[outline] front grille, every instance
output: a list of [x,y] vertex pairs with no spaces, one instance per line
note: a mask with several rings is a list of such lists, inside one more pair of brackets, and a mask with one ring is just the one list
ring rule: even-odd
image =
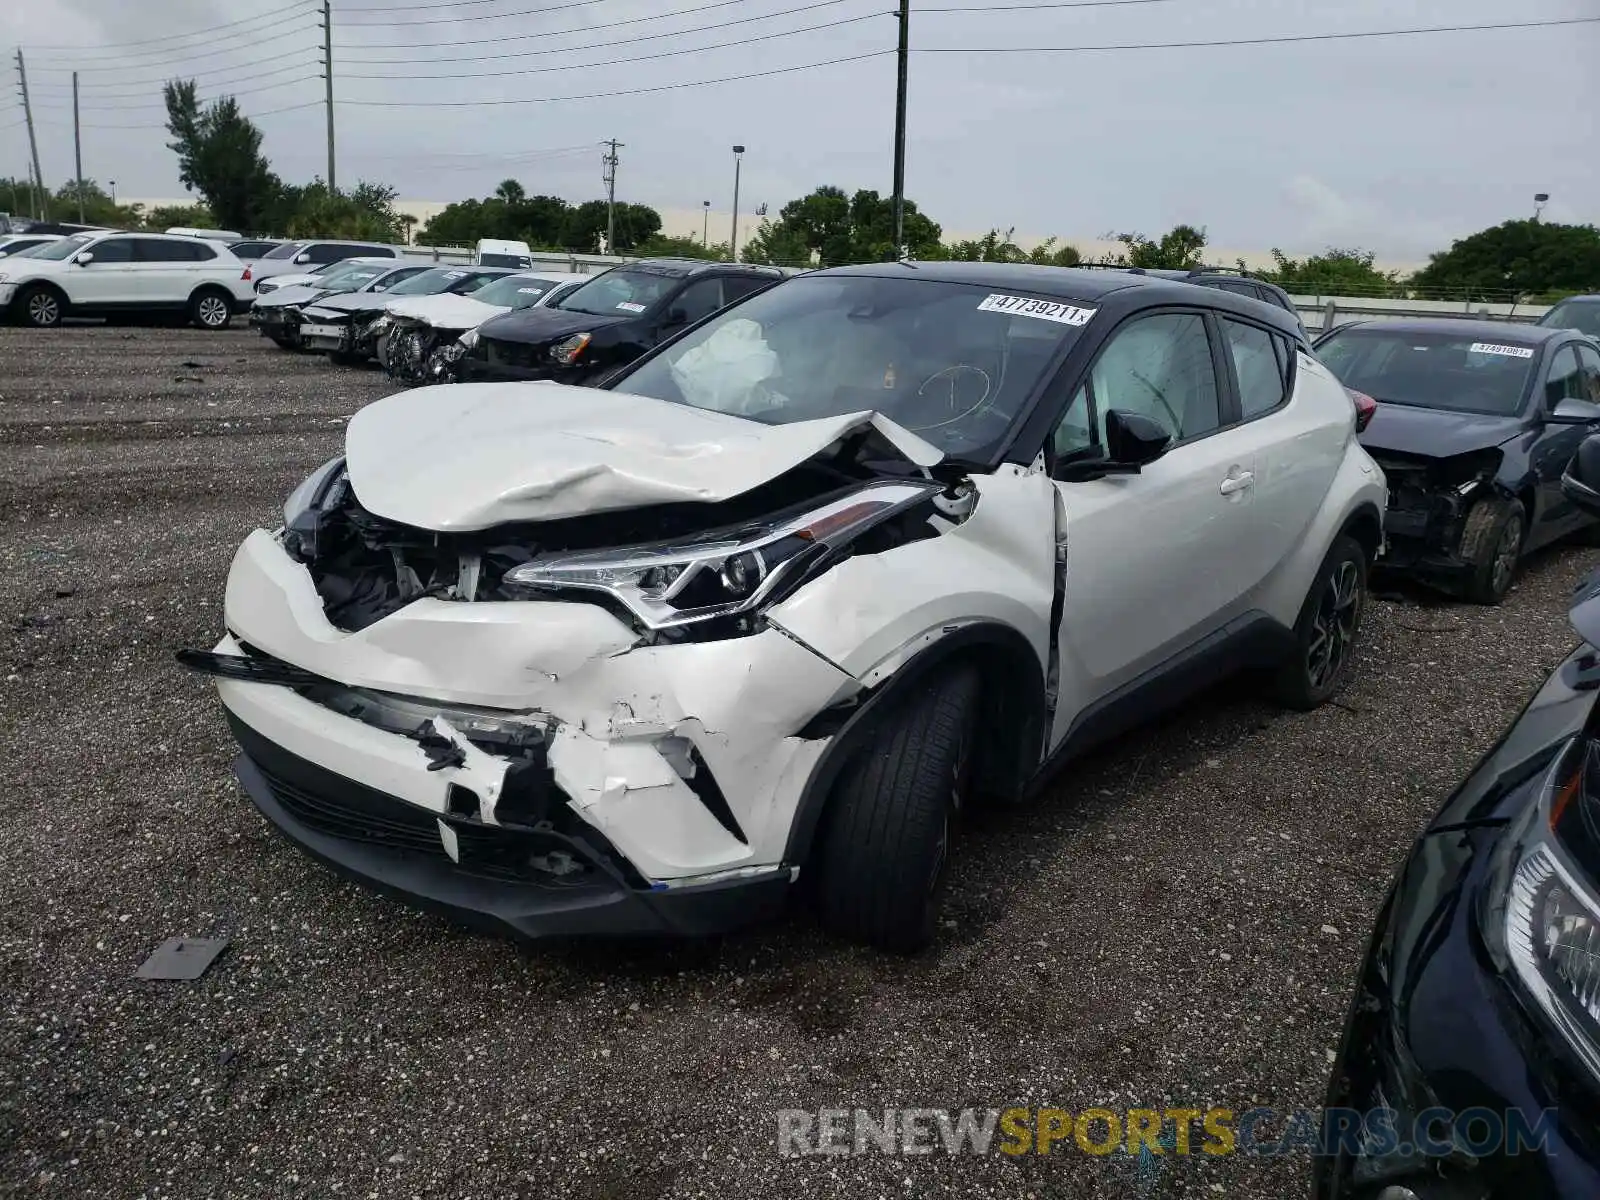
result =
[[523,369],[530,369],[537,365],[539,360],[539,350],[537,346],[525,343],[504,341],[480,337],[479,346],[482,355],[491,365]]
[[375,791],[354,784],[338,797],[314,794],[267,770],[258,762],[257,767],[284,808],[301,823],[318,832],[347,840],[408,851],[444,855],[434,814]]

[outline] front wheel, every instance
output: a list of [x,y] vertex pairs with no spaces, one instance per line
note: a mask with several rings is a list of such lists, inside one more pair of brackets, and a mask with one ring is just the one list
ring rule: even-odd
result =
[[1346,683],[1354,653],[1356,637],[1366,602],[1368,563],[1365,551],[1354,539],[1343,535],[1337,537],[1315,578],[1295,626],[1295,649],[1279,668],[1274,689],[1280,704],[1306,712],[1330,700]]
[[202,289],[192,297],[189,308],[189,319],[196,327],[210,331],[225,330],[232,321],[233,304],[230,296],[218,289]]
[[841,774],[825,817],[815,861],[818,878],[818,898],[823,925],[838,935],[896,953],[914,953],[932,942],[945,883],[951,827],[969,790],[981,680],[973,667],[962,667],[919,682],[888,717],[873,743],[863,748]]
[[64,316],[64,306],[61,296],[52,288],[40,284],[24,289],[16,298],[15,307],[24,323],[36,328],[49,328],[59,326]]
[[1479,501],[1471,510],[1464,524],[1460,544],[1460,557],[1469,565],[1464,594],[1470,601],[1484,605],[1498,605],[1512,589],[1520,561],[1526,524],[1524,506],[1517,500],[1505,497],[1495,497]]

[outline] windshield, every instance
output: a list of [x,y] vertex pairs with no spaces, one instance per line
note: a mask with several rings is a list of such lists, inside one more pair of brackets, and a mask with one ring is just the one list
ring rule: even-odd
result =
[[94,240],[92,235],[77,234],[64,238],[60,241],[47,244],[36,248],[28,257],[56,261],[63,261],[73,256]]
[[1538,325],[1548,327],[1573,329],[1588,335],[1600,337],[1600,300],[1566,301],[1559,304],[1539,320]]
[[1059,350],[1078,337],[1094,310],[1071,301],[996,294],[980,285],[862,276],[812,276],[787,280],[712,318],[617,382],[617,390],[777,424],[874,410],[917,433],[952,457],[981,458],[999,442],[1023,409]]
[[636,316],[645,312],[682,282],[683,277],[625,268],[615,268],[580,286],[556,305],[560,309],[598,315]]
[[321,277],[314,286],[320,290],[344,292],[356,291],[392,271],[393,267],[380,264],[360,264],[335,276],[331,271],[327,276]]
[[1319,347],[1316,354],[1346,387],[1364,392],[1381,402],[1458,412],[1491,415],[1515,415],[1520,409],[1538,352],[1533,348],[1508,342],[1515,328],[1507,325],[1505,335],[1495,337],[1481,333],[1455,333],[1388,331],[1379,328],[1350,330],[1337,333]]
[[293,242],[281,245],[265,254],[264,259],[276,260],[291,259],[307,247],[308,243]]
[[528,307],[538,303],[541,297],[557,285],[557,281],[529,275],[514,275],[497,278],[473,293],[474,298],[488,304],[516,309]]
[[414,275],[389,289],[388,294],[392,296],[411,296],[434,295],[443,293],[464,294],[475,292],[496,275],[459,267],[429,269]]

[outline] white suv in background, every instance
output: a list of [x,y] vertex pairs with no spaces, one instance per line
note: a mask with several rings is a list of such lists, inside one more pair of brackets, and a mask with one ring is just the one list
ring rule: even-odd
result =
[[94,316],[138,312],[182,312],[201,329],[226,329],[235,313],[247,308],[251,298],[250,286],[241,279],[243,264],[226,246],[198,238],[152,234],[86,233],[67,237],[22,256],[0,261],[0,308],[21,323],[37,327],[55,327],[67,316]]

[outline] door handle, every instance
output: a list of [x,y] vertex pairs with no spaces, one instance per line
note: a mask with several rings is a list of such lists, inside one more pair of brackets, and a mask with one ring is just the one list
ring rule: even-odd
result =
[[1244,471],[1234,475],[1230,475],[1223,480],[1219,486],[1219,493],[1225,496],[1234,494],[1248,488],[1253,485],[1253,472]]

